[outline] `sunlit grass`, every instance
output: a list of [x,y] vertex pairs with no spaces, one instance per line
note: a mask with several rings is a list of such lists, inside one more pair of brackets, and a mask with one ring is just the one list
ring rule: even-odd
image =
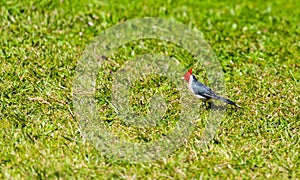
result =
[[[300,83],[300,55],[299,1],[276,1],[262,3],[241,1],[234,2],[202,1],[168,1],[164,3],[160,1],[126,1],[122,2],[108,1],[73,2],[59,1],[29,1],[25,2],[1,1],[0,62],[0,179],[9,179],[82,178],[86,179],[95,178],[149,178],[153,179],[172,178],[221,178],[295,179],[300,177],[299,157],[300,97],[299,91]],[[197,143],[201,136],[208,112],[204,109],[199,109],[202,119],[198,120],[195,130],[183,147],[166,158],[147,163],[131,163],[104,156],[89,142],[84,140],[80,132],[78,123],[74,116],[72,101],[72,88],[75,68],[86,46],[103,30],[130,19],[151,16],[172,18],[202,32],[219,59],[225,76],[226,92],[225,96],[237,102],[242,108],[228,108],[216,135],[212,142],[205,148],[198,148]],[[165,77],[153,76],[144,77],[134,83],[130,91],[132,93],[131,106],[136,113],[146,113],[151,94],[160,93],[167,99],[168,112],[157,129],[142,130],[135,127],[128,127],[119,119],[110,104],[111,73],[116,72],[126,61],[146,52],[157,52],[176,58],[187,68],[193,65],[190,55],[179,47],[146,40],[144,46],[139,46],[139,42],[133,42],[115,52],[99,72],[96,97],[100,116],[110,130],[122,138],[137,142],[158,139],[171,128],[176,121],[180,104],[177,100],[178,94],[172,85]],[[199,66],[195,73],[205,81],[208,78]]]

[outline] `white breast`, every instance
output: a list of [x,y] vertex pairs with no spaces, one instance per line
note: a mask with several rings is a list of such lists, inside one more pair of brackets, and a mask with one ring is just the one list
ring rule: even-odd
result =
[[192,88],[192,84],[193,78],[191,74],[190,76],[188,84],[188,87],[189,89],[197,98],[205,100],[206,99],[208,98],[205,97],[194,93],[194,92]]

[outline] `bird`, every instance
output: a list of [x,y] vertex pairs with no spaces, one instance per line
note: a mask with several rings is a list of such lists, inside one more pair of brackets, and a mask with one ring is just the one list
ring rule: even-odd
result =
[[[209,100],[214,99],[219,100],[231,105],[237,106],[238,105],[234,102],[228,99],[222,97],[218,95],[208,87],[200,82],[196,79],[195,75],[192,74],[192,69],[191,67],[187,73],[181,78],[188,82],[188,87],[191,92],[198,98],[204,101],[204,102],[208,102]],[[210,103],[209,105],[211,105]]]

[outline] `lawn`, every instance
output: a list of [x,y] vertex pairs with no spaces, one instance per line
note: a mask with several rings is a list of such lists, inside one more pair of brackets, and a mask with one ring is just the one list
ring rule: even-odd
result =
[[[300,112],[300,10],[300,1],[237,1],[233,2],[217,1],[170,1],[162,2],[157,0],[147,1],[66,1],[1,1],[0,36],[0,170],[0,179],[44,179],[48,178],[75,179],[192,179],[300,179],[300,174]],[[162,158],[147,162],[133,162],[107,155],[96,148],[92,142],[85,138],[74,110],[73,87],[77,65],[81,61],[86,49],[100,33],[114,26],[135,19],[145,17],[157,17],[171,19],[201,32],[204,38],[210,45],[220,63],[226,87],[225,96],[236,102],[243,107],[237,108],[228,106],[213,138],[206,146],[198,146],[211,110],[203,108],[198,109],[199,116],[193,131],[181,147]],[[125,44],[114,51],[107,59],[98,73],[96,95],[98,114],[107,129],[122,139],[138,143],[154,141],[169,133],[179,120],[178,115],[180,108],[180,93],[166,77],[152,75],[140,78],[130,90],[130,107],[136,114],[147,114],[150,96],[160,92],[165,100],[168,111],[156,127],[130,127],[120,119],[111,104],[112,75],[124,66],[125,62],[139,55],[155,53],[175,58],[187,69],[191,66],[195,67],[195,75],[208,84],[210,77],[206,76],[201,64],[195,65],[191,54],[175,44],[149,39],[143,39]]]

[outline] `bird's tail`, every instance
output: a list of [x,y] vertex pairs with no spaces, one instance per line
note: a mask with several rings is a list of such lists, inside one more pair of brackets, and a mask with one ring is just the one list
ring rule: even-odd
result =
[[232,105],[236,106],[238,105],[234,102],[230,100],[219,96],[218,99],[224,102]]

